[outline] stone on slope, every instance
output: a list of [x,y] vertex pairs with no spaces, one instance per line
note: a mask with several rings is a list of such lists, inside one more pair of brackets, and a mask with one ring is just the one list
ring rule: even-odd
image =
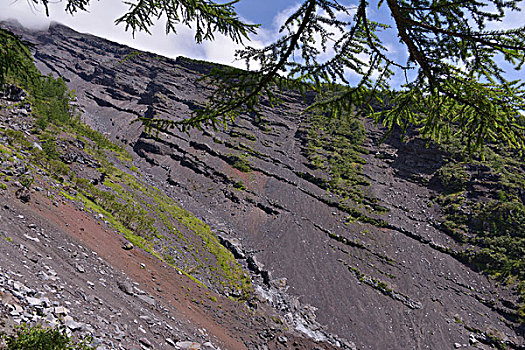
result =
[[147,295],[137,295],[137,298],[140,300],[153,307],[156,307],[156,302],[155,298],[152,297]]
[[133,285],[128,281],[117,281],[117,285],[120,290],[129,295],[134,295],[133,289]]
[[201,344],[196,342],[187,341],[183,341],[181,342],[177,342],[176,345],[179,349],[200,350],[201,348]]

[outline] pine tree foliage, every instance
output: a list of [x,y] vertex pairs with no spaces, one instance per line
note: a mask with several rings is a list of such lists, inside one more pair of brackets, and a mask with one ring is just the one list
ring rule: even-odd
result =
[[[365,0],[304,0],[282,25],[278,40],[263,48],[247,47],[236,54],[255,70],[220,69],[205,79],[214,90],[207,106],[186,120],[140,119],[147,127],[161,130],[176,127],[184,131],[194,127],[217,126],[231,121],[240,113],[260,111],[266,105],[279,103],[279,89],[316,92],[316,100],[306,111],[317,109],[334,117],[349,116],[356,110],[373,117],[391,130],[395,127],[417,127],[422,135],[437,141],[456,135],[462,136],[468,152],[480,149],[485,143],[497,140],[517,149],[525,149],[525,87],[523,82],[508,80],[500,65],[504,60],[508,66],[520,69],[525,61],[525,28],[499,29],[509,13],[520,10],[520,0],[467,0],[457,1],[435,0],[378,0],[372,4]],[[130,3],[129,12],[116,20],[133,31],[147,30],[164,15],[167,19],[166,32],[175,31],[175,25],[179,23],[196,27],[196,42],[213,38],[216,31],[240,43],[256,31],[256,26],[243,23],[235,13],[235,1],[220,4],[212,0],[138,0]],[[395,59],[384,42],[390,30],[396,31],[399,41],[409,54],[406,60]],[[90,0],[67,0],[67,12],[86,10]],[[392,26],[370,20],[372,11],[380,11],[392,17]],[[405,83],[396,92],[389,86],[392,75],[405,73]],[[32,0],[35,4],[48,5],[48,0]]]
[[[159,129],[175,127],[185,130],[190,127],[228,122],[247,110],[257,112],[263,100],[272,104],[280,102],[275,91],[285,88],[317,91],[317,100],[306,110],[319,109],[335,117],[350,114],[355,107],[383,122],[391,131],[396,125],[404,129],[410,126],[417,126],[423,136],[438,141],[457,133],[463,138],[468,152],[480,149],[484,143],[496,140],[505,142],[510,148],[525,148],[525,91],[523,82],[507,80],[499,63],[504,60],[517,69],[521,68],[525,59],[525,27],[508,30],[492,30],[512,11],[519,11],[519,1],[464,1],[412,0],[408,1],[382,0],[377,4],[379,11],[390,11],[400,42],[409,51],[409,59],[403,62],[392,59],[381,37],[389,26],[369,20],[370,4],[366,1],[307,0],[284,23],[279,40],[261,49],[248,48],[237,53],[238,58],[260,67],[257,71],[219,70],[209,84],[218,86],[207,107],[196,112],[192,119],[177,121],[143,119],[147,126]],[[393,91],[388,84],[395,71],[405,72],[406,80],[400,91]],[[359,76],[359,81],[353,84],[349,83],[348,76]],[[380,108],[371,108],[383,103],[387,106]]]

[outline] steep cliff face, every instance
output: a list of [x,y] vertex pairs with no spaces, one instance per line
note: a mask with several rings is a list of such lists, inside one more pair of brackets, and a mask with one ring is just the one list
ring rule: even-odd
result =
[[[314,318],[329,331],[349,340],[360,349],[448,349],[461,346],[524,348],[523,331],[516,316],[517,300],[511,289],[499,285],[460,261],[460,244],[442,229],[443,213],[436,199],[441,193],[432,180],[445,161],[443,152],[428,148],[417,138],[403,144],[393,137],[380,144],[383,131],[368,123],[364,129],[348,124],[340,140],[331,123],[300,114],[305,105],[301,97],[291,92],[282,93],[282,105],[267,108],[259,119],[244,114],[227,130],[192,131],[189,135],[172,130],[155,136],[146,134],[138,123],[130,123],[138,116],[147,115],[175,119],[185,118],[205,100],[208,88],[197,80],[210,68],[209,64],[182,58],[172,60],[76,32],[57,24],[44,32],[25,32],[23,36],[37,44],[34,55],[40,70],[62,76],[76,93],[86,123],[124,145],[133,156],[135,164],[154,186],[208,223],[241,262],[252,270],[261,298],[272,304],[297,329],[322,340],[326,333],[311,326]],[[353,149],[352,154],[342,154],[334,141],[347,142],[344,149]],[[340,169],[335,182],[335,169]]]

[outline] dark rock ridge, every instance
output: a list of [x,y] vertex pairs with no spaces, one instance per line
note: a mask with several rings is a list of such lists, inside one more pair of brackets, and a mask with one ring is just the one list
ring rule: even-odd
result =
[[[353,342],[360,349],[449,349],[457,347],[493,348],[493,334],[510,348],[524,348],[524,340],[512,318],[514,297],[483,275],[475,272],[455,258],[455,242],[439,229],[440,212],[437,205],[428,207],[429,199],[436,194],[419,180],[433,174],[442,161],[439,152],[425,148],[423,143],[400,144],[394,140],[377,145],[384,132],[368,125],[364,174],[371,183],[369,191],[389,212],[374,216],[386,223],[382,225],[347,221],[348,215],[338,205],[339,201],[311,180],[313,173],[305,156],[304,118],[298,113],[304,108],[303,99],[292,93],[283,93],[283,104],[263,111],[264,126],[247,115],[239,116],[234,127],[224,131],[192,132],[190,136],[174,131],[154,137],[146,135],[139,124],[131,122],[138,116],[147,114],[180,120],[204,102],[208,89],[197,79],[210,68],[209,64],[182,58],[172,60],[149,53],[142,52],[54,24],[46,32],[25,32],[24,36],[36,44],[35,58],[42,71],[61,75],[76,92],[86,123],[127,146],[141,171],[150,175],[152,182],[210,225],[239,259],[244,260],[258,276],[260,296],[282,311],[296,329],[314,337],[324,338],[323,332],[305,325],[304,319],[313,318],[327,330]],[[242,172],[238,166],[239,159],[247,163],[250,171]]]

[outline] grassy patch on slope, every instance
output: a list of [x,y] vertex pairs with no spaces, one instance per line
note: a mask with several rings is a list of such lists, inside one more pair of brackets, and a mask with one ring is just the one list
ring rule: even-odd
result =
[[[309,116],[306,126],[306,156],[310,162],[309,166],[313,170],[320,170],[327,174],[327,177],[313,176],[307,173],[298,175],[336,195],[340,198],[342,211],[346,208],[351,211],[348,204],[357,207],[361,207],[369,212],[383,213],[387,210],[380,205],[378,200],[367,193],[370,182],[363,176],[362,167],[366,162],[362,156],[368,152],[362,146],[365,136],[365,129],[362,121],[355,117],[343,118],[332,118],[319,114]],[[357,216],[362,217],[367,216],[363,214]]]

